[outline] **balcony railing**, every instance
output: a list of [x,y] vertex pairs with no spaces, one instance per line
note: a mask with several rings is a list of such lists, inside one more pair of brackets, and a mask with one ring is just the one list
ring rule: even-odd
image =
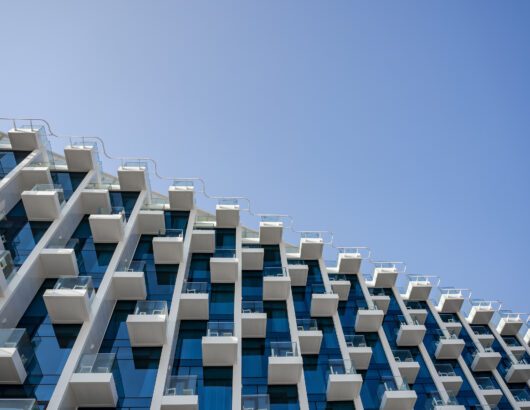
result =
[[385,376],[381,378],[380,384],[378,388],[378,395],[381,399],[385,392],[390,391],[403,391],[410,390],[410,388],[406,382],[400,377]]
[[132,272],[145,272],[146,261],[134,261],[134,260],[130,262],[125,262],[121,263],[117,270],[117,271]]
[[264,302],[258,301],[242,301],[242,313],[262,313],[264,312],[263,303]]
[[317,331],[318,329],[317,321],[314,319],[297,319],[297,327],[298,331]]
[[408,363],[413,362],[415,361],[410,351],[408,350],[394,349],[396,350],[392,350],[392,352],[397,363]]
[[323,284],[313,284],[312,287],[312,293],[315,294],[334,294],[333,290],[331,289],[328,290]]
[[111,373],[112,371],[115,359],[115,353],[97,353],[95,354],[84,354],[81,358],[76,370],[76,373]]
[[366,340],[364,335],[344,335],[347,347],[367,347],[367,345]]
[[517,402],[523,402],[530,401],[530,394],[528,390],[526,389],[513,389],[515,390],[511,390],[511,392],[514,398]]
[[134,311],[134,315],[168,315],[167,301],[138,301]]
[[337,374],[341,375],[348,374],[356,374],[356,370],[350,360],[336,359],[330,359],[328,362],[329,370],[330,374]]
[[269,394],[258,394],[256,395],[242,395],[242,410],[270,410]]
[[451,364],[435,364],[435,368],[439,376],[444,377],[452,376],[456,376],[456,374]]
[[263,276],[266,277],[287,277],[288,275],[288,271],[286,268],[279,266],[281,267],[264,267],[263,270]]
[[197,375],[175,375],[169,377],[165,393],[166,396],[188,396],[197,394]]
[[341,274],[329,274],[329,279],[331,282],[336,281],[346,281],[348,280],[346,276],[347,275]]
[[53,289],[58,290],[64,289],[67,290],[79,291],[81,293],[87,292],[89,297],[93,294],[94,290],[91,276],[79,276],[75,277],[67,276],[63,276],[58,278],[57,282],[55,284]]
[[296,342],[286,341],[281,342],[270,342],[271,352],[271,357],[293,357],[298,356],[298,351]]
[[405,273],[406,271],[406,265],[404,262],[400,261],[371,261],[371,262],[375,269],[380,269],[391,270],[397,273]]
[[222,322],[212,321],[207,323],[207,336],[213,337],[234,336],[234,322]]
[[447,313],[439,313],[440,317],[444,323],[458,323],[458,321],[454,316],[453,314]]
[[252,230],[243,227],[242,232],[242,238],[245,239],[258,239],[259,237],[259,232]]
[[197,215],[195,219],[194,226],[196,228],[214,227],[216,223],[216,217],[212,215]]
[[490,377],[477,377],[475,380],[477,384],[481,390],[492,390],[497,389],[497,388]]
[[232,248],[216,248],[215,250],[214,257],[225,258],[235,258],[236,256],[236,250]]
[[182,229],[171,228],[169,229],[160,229],[158,233],[159,238],[160,237],[167,237],[182,238],[184,233]]
[[19,328],[5,328],[0,330],[0,349],[5,348],[16,348],[21,358],[22,363],[25,364],[32,359],[34,353],[33,346],[29,338],[25,329]]
[[209,283],[205,282],[190,282],[186,281],[183,286],[183,293],[192,294],[201,294],[208,293],[209,285]]
[[64,204],[65,200],[63,187],[61,185],[55,184],[35,184],[31,190],[32,191],[37,191],[41,192],[45,191],[56,192],[58,193],[59,202],[62,206]]
[[477,335],[492,335],[492,334],[489,328],[485,326],[471,326],[472,329],[474,334]]

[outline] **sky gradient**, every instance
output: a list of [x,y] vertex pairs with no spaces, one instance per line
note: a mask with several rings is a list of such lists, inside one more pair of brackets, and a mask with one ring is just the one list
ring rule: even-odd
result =
[[[145,1],[35,2],[31,1],[1,2],[3,62],[0,66],[0,115],[47,118],[58,134],[103,137],[110,152],[117,156],[149,156],[157,159],[162,174],[177,177],[202,176],[211,194],[249,196],[255,212],[278,212],[293,215],[298,229],[333,230],[336,245],[368,245],[376,260],[404,260],[410,273],[440,275],[444,286],[472,288],[474,298],[499,299],[515,311],[529,312],[530,186],[528,182],[530,167],[530,2],[526,1],[366,1]],[[165,193],[169,182],[152,178],[153,187]],[[119,163],[105,160],[107,170],[114,171]],[[53,144],[62,148],[64,140]]]

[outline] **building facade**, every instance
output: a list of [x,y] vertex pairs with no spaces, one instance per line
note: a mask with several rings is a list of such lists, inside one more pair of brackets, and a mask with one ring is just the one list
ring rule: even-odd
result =
[[[366,247],[336,247],[329,232],[297,232],[297,243],[287,243],[283,234],[294,231],[291,218],[284,215],[253,215],[246,199],[208,197],[217,203],[210,212],[196,208],[196,196],[208,195],[201,179],[174,179],[164,196],[151,190],[149,178],[157,175],[154,161],[122,160],[116,177],[103,172],[99,156],[106,155],[102,140],[66,137],[64,155],[50,152],[49,138],[58,138],[44,121],[10,121],[0,141],[0,270],[0,409],[79,409],[98,408],[186,410],[347,409],[530,409],[530,335],[525,314],[506,311],[500,302],[473,299],[470,290],[441,286],[439,277],[407,274],[403,262],[375,261]],[[240,217],[245,211],[255,217],[255,226],[241,226]],[[335,261],[324,261],[324,251],[336,254]]]

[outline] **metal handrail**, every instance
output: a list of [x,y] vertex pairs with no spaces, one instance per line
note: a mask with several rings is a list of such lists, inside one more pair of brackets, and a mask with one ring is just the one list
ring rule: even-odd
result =
[[[172,181],[172,184],[186,182],[191,182],[194,186],[197,181],[203,188],[198,192],[203,194],[206,198],[216,200],[232,200],[243,201],[247,203],[247,208],[241,210],[245,211],[254,216],[258,216],[267,215],[271,216],[276,214],[258,214],[253,212],[250,199],[242,196],[219,196],[209,194],[206,190],[206,183],[204,179],[200,177],[167,177],[160,174],[157,163],[153,158],[147,157],[115,157],[109,154],[104,142],[100,137],[94,136],[85,137],[81,136],[64,136],[56,134],[47,120],[39,118],[14,118],[0,117],[0,121],[7,121],[12,123],[14,129],[18,129],[17,122],[29,122],[31,131],[34,129],[33,123],[38,122],[42,123],[48,134],[56,138],[63,138],[67,139],[71,142],[76,139],[81,140],[83,145],[90,144],[91,141],[95,141],[101,145],[101,152],[107,159],[123,163],[128,161],[147,162],[153,164],[153,168],[154,174],[158,179]],[[305,231],[296,230],[294,227],[294,220],[291,216],[282,214],[277,215],[289,219],[291,223],[289,228],[296,233],[301,233]],[[333,242],[333,232],[329,231],[320,231],[330,235],[330,241],[324,243],[332,246]]]

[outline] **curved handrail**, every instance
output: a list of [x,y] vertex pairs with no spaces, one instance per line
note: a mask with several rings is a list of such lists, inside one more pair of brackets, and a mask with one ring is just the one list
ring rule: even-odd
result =
[[[206,190],[206,183],[204,179],[200,177],[187,177],[183,178],[167,177],[160,174],[158,168],[158,164],[153,158],[147,157],[115,157],[109,154],[104,142],[100,137],[94,136],[85,137],[83,136],[64,136],[56,134],[47,120],[40,118],[12,118],[0,117],[0,121],[7,121],[12,123],[14,129],[17,129],[17,122],[29,122],[30,129],[34,129],[33,122],[39,122],[43,124],[48,134],[56,138],[63,138],[71,141],[75,139],[81,139],[85,144],[85,141],[94,140],[101,146],[103,155],[110,160],[119,161],[123,164],[124,161],[141,161],[153,163],[153,168],[154,174],[158,179],[163,180],[185,182],[200,183],[202,189],[198,192],[203,194],[206,198],[216,200],[230,200],[245,201],[249,207],[241,210],[248,212],[251,215],[259,217],[262,215],[275,215],[284,217],[290,220],[290,224],[289,229],[296,233],[302,233],[308,231],[299,231],[294,228],[294,220],[290,215],[274,214],[258,214],[253,212],[250,199],[242,196],[224,196],[210,195]],[[333,245],[333,233],[329,231],[320,231],[330,234],[331,238],[328,244]]]

